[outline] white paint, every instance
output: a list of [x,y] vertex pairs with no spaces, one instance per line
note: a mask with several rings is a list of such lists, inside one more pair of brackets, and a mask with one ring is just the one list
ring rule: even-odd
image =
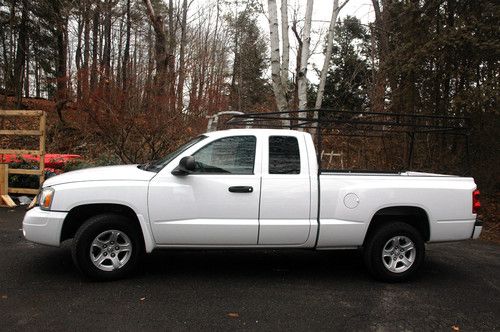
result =
[[35,207],[26,214],[23,223],[23,234],[27,240],[51,246],[60,246],[60,235],[63,221],[68,213],[66,212],[43,211],[39,207]]
[[[134,166],[104,167],[71,172],[46,180],[44,187],[51,186],[56,191],[50,212],[34,208],[27,212],[23,222],[23,230],[28,240],[55,246],[59,245],[61,229],[67,212],[80,205],[105,203],[120,204],[129,207],[137,214],[146,244],[146,252],[166,247],[219,248],[308,248],[329,249],[361,246],[371,220],[376,212],[386,207],[411,206],[423,209],[430,220],[430,242],[451,241],[479,237],[481,226],[473,227],[477,216],[472,213],[472,193],[476,186],[472,178],[410,172],[398,174],[328,173],[320,175],[320,222],[318,226],[318,181],[316,157],[312,138],[308,133],[286,130],[239,129],[207,133],[207,138],[186,150],[158,173],[143,171]],[[181,158],[192,154],[207,144],[220,138],[240,135],[253,135],[257,137],[254,173],[249,175],[215,174],[192,174],[185,176],[175,176],[171,174]],[[295,136],[299,143],[301,174],[268,174],[268,140],[270,135]],[[247,193],[232,193],[227,190],[231,186],[252,186],[254,191]]]

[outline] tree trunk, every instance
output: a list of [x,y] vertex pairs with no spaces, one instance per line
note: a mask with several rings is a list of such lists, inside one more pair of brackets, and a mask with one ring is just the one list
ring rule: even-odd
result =
[[15,88],[16,82],[14,71],[15,63],[15,49],[14,51],[15,43],[15,36],[14,32],[16,29],[15,25],[16,9],[16,1],[12,1],[10,7],[9,30],[9,35],[3,39],[3,46],[5,57],[5,67],[6,91],[9,95],[13,93],[15,94],[16,86]]
[[167,63],[167,59],[166,44],[167,38],[164,27],[163,18],[161,15],[156,15],[152,6],[150,0],[143,0],[146,6],[148,16],[150,20],[154,30],[155,34],[155,55],[156,69],[155,86],[156,94],[160,95],[164,94],[166,86]]
[[[327,39],[327,44],[323,66],[321,72],[319,85],[315,104],[315,108],[317,109],[321,108],[322,104],[325,86],[328,71],[332,53],[334,36],[337,19],[339,12],[342,8],[349,0],[345,0],[343,4],[339,7],[339,0],[334,0],[332,15],[328,32]],[[317,115],[314,116],[317,117]]]
[[372,64],[371,72],[372,74],[372,83],[369,91],[370,105],[371,111],[379,112],[383,112],[385,108],[385,78],[380,68],[376,68],[375,64],[378,57],[376,53],[376,47],[375,30],[372,25],[370,28],[370,41],[372,46],[370,52],[370,56]]
[[93,26],[92,39],[93,39],[92,44],[92,65],[90,79],[90,88],[93,92],[95,90],[98,80],[98,73],[97,69],[98,63],[99,34],[100,12],[100,4],[98,0],[94,9],[93,18],[93,23],[92,21]]
[[[320,109],[322,105],[323,98],[327,75],[330,63],[332,53],[336,22],[337,22],[338,15],[343,6],[345,6],[349,0],[344,1],[340,7],[339,4],[339,0],[334,0],[331,19],[328,32],[327,39],[327,43],[324,61],[320,76],[320,80],[315,104],[315,109]],[[318,119],[319,114],[316,110],[314,113],[314,118]],[[311,132],[314,133],[314,131]]]
[[80,69],[81,71],[82,57],[82,41],[83,25],[83,21],[82,17],[78,17],[77,38],[77,45],[75,55],[75,62],[77,77],[77,100],[81,100],[81,74]]
[[128,76],[130,46],[131,30],[130,4],[130,0],[127,0],[126,9],[126,36],[125,47],[123,56],[122,69],[122,85],[124,90],[126,91],[128,87]]
[[11,72],[11,67],[7,52],[8,52],[7,44],[6,40],[5,31],[3,28],[1,31],[0,29],[0,35],[2,40],[2,44],[3,64],[3,69],[4,85],[6,89],[6,93],[7,92],[9,91],[9,84]]
[[[234,56],[232,72],[231,76],[230,95],[230,105],[232,111],[241,111],[241,106],[239,102],[239,88],[241,87],[236,86],[242,83],[239,79],[238,71],[240,73],[240,53],[239,46],[240,28],[236,23],[232,28],[234,29]],[[238,21],[238,15],[236,12],[235,16],[235,20]]]
[[[117,55],[114,51],[113,53],[114,55],[113,60],[111,65],[112,67],[112,72],[116,73],[115,76],[116,87],[121,86],[122,86],[122,67],[123,63],[122,61],[123,49],[122,51],[123,43],[123,35],[124,25],[123,20],[120,20],[119,29],[118,28],[118,33],[119,39],[118,37]],[[126,22],[125,24],[125,30],[126,28]],[[115,67],[115,63],[116,61],[116,65]]]
[[[271,55],[271,71],[273,91],[275,96],[277,107],[280,112],[285,112],[288,108],[288,104],[284,87],[282,83],[281,74],[280,56],[279,29],[277,14],[277,7],[276,0],[268,0],[269,20]],[[282,120],[282,126],[289,126],[289,120]],[[286,114],[282,114],[283,117],[286,117]]]
[[[386,63],[390,48],[389,41],[387,21],[391,19],[386,12],[386,7],[381,11],[379,0],[372,0],[372,2],[375,14],[375,25],[377,33],[378,45],[379,67],[379,75],[378,84],[382,85],[382,87],[378,87],[378,90],[383,90],[385,96],[386,86],[386,81],[388,81],[392,97],[391,103],[394,108],[395,96],[398,92],[397,80],[393,75],[387,72],[387,65]],[[385,0],[381,2],[385,5]]]
[[[313,5],[314,0],[307,0],[305,19],[303,36],[302,37],[302,44],[301,57],[300,70],[298,73],[298,89],[299,109],[303,110],[307,108],[307,66],[309,57],[310,49],[310,36],[312,15]],[[304,113],[299,114],[299,118],[303,118],[307,115]]]
[[82,83],[81,82],[82,88],[82,93],[85,100],[87,99],[88,93],[89,68],[90,46],[90,7],[89,0],[85,0],[84,13],[83,12],[84,33],[83,31],[84,39],[83,61],[82,68],[82,75],[80,76]]
[[40,65],[38,51],[37,44],[33,42],[33,49],[34,67],[33,71],[34,75],[35,97],[39,99],[41,95],[40,82]]
[[16,56],[14,68],[15,88],[16,105],[18,109],[21,105],[23,89],[23,85],[25,73],[26,54],[27,46],[27,31],[28,9],[28,0],[22,0],[22,13],[18,36]]
[[179,73],[177,89],[177,107],[176,105],[177,112],[182,112],[183,106],[183,96],[185,76],[185,50],[187,39],[186,41],[187,36],[186,32],[187,28],[186,23],[187,25],[187,15],[188,5],[187,0],[183,0],[182,10],[181,33],[181,37],[179,59]]
[[168,13],[168,39],[167,62],[167,68],[168,72],[167,76],[168,92],[167,99],[168,97],[168,110],[174,110],[176,100],[175,95],[175,61],[176,39],[176,29],[174,23],[175,22],[174,15],[174,7],[173,0],[169,0]]
[[287,0],[281,0],[281,17],[282,49],[282,56],[281,69],[282,83],[285,89],[285,93],[288,94],[288,88],[289,66],[289,48],[290,50],[289,41],[289,32],[288,11],[288,7]]
[[30,72],[30,54],[29,41],[29,37],[27,37],[26,44],[26,54],[25,59],[26,57],[25,66],[25,71],[24,90],[24,94],[25,98],[29,98],[30,94],[30,82],[29,78]]
[[111,61],[111,27],[112,5],[111,0],[107,0],[105,5],[104,26],[104,45],[102,61],[101,65],[104,70],[104,77],[100,78],[108,83],[105,85],[109,86],[110,75]]
[[67,102],[67,59],[68,37],[68,33],[67,29],[68,25],[68,21],[67,17],[63,17],[62,16],[59,10],[57,21],[56,33],[57,49],[57,56],[56,79],[57,80],[56,109],[59,119],[64,124],[64,120],[62,112]]

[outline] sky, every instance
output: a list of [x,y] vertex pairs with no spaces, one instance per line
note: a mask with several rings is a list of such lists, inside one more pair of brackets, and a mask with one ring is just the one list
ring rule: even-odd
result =
[[[311,52],[308,64],[308,70],[307,77],[309,81],[315,84],[319,83],[319,78],[313,68],[321,70],[324,60],[323,50],[325,37],[329,27],[333,6],[333,0],[314,0],[311,33]],[[372,4],[372,0],[348,0],[347,4],[343,7],[339,14],[338,19],[342,19],[347,16],[354,16],[360,19],[361,23],[366,24],[373,22],[375,18]],[[306,0],[288,0],[288,13],[290,24],[295,11],[300,22],[304,21]],[[269,39],[269,26],[267,4],[269,0],[258,0],[262,6],[264,14],[260,14],[257,21],[264,37]],[[297,42],[293,33],[290,29],[289,33],[290,47],[290,75],[294,75]],[[194,12],[207,5],[212,6],[215,2],[221,0],[193,0],[191,8]],[[228,0],[220,2],[233,6],[233,5],[244,7],[247,1],[245,0]],[[280,12],[281,0],[277,0],[278,18],[280,22]],[[270,80],[270,68],[263,75]],[[345,0],[339,0],[339,4],[343,4]]]
[[[324,39],[328,30],[332,13],[333,5],[333,0],[314,0],[311,31],[311,54],[309,62],[307,77],[312,83],[318,83],[319,78],[312,69],[314,67],[321,69],[324,61],[323,49]],[[347,16],[354,16],[361,20],[362,24],[367,24],[375,19],[371,0],[349,0],[339,13],[338,19],[342,19]],[[306,0],[288,0],[289,22],[291,21],[292,12],[298,7],[298,18],[303,21],[305,13]],[[266,15],[261,15],[258,21],[264,35],[269,37],[269,25],[267,17],[267,1],[261,0]],[[290,68],[295,68],[295,53],[296,41],[291,30],[289,37],[291,46],[290,55]],[[278,18],[280,15],[279,10],[281,1],[277,0],[278,10]],[[346,0],[338,0],[341,5]]]

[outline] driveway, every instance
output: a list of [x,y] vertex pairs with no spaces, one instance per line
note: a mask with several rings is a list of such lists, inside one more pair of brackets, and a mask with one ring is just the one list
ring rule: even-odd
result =
[[171,251],[155,252],[146,258],[139,274],[130,279],[113,282],[92,282],[82,279],[76,272],[72,265],[69,243],[58,249],[34,244],[24,241],[20,228],[24,210],[20,208],[12,210],[1,208],[0,216],[0,330],[115,330],[119,331],[138,330],[300,330],[451,330],[458,328],[466,331],[491,330],[500,329],[500,246],[480,241],[428,245],[426,260],[419,276],[409,283],[387,284],[373,281],[365,271],[358,251],[317,252],[292,250],[288,251]]

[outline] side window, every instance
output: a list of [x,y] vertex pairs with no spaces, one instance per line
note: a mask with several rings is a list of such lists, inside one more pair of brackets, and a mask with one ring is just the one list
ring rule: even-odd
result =
[[253,174],[256,148],[256,136],[234,136],[219,139],[208,144],[193,154],[196,164],[195,173],[213,173],[244,174]]
[[296,137],[288,136],[269,136],[269,174],[300,174],[300,157],[298,141]]

